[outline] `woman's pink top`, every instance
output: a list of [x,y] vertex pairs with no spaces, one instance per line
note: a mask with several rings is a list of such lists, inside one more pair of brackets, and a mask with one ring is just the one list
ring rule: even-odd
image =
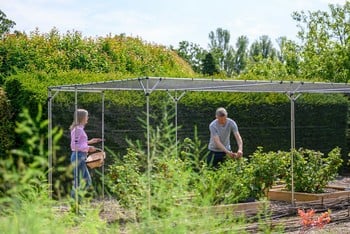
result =
[[83,125],[79,125],[75,127],[74,127],[72,131],[71,132],[71,150],[74,151],[88,152],[89,148],[88,143],[88,139],[87,135],[84,130],[84,126]]

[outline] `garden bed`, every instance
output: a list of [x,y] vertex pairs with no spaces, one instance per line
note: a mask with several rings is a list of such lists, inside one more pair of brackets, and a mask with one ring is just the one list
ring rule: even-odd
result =
[[[332,185],[328,185],[325,189],[325,193],[312,193],[294,192],[294,200],[297,201],[320,201],[322,202],[322,204],[325,199],[336,198],[344,197],[345,196],[350,197],[350,191],[348,188],[339,186]],[[271,189],[268,193],[268,199],[270,200],[283,201],[287,201],[291,202],[292,198],[292,192],[286,190],[284,185],[279,185],[281,186],[276,186]]]
[[204,210],[207,212],[218,214],[243,214],[247,216],[252,215],[256,215],[265,205],[269,207],[268,202],[260,201],[256,201],[258,202],[250,202],[233,204],[219,205],[207,207],[201,207],[200,209]]

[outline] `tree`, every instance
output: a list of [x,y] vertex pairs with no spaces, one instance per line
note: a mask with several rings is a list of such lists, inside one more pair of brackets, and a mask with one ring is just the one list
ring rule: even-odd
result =
[[327,80],[335,82],[348,82],[350,75],[350,42],[349,38],[350,32],[350,3],[348,0],[343,6],[331,4],[329,6],[330,12],[320,11],[306,13],[303,11],[293,13],[293,19],[297,21],[299,29],[298,36],[302,40],[301,51],[301,55],[303,59],[301,66],[301,75],[307,78]]
[[289,40],[285,37],[281,37],[277,39],[277,42],[279,46],[279,53],[277,54],[279,61],[285,65],[288,75],[300,76],[300,64],[301,60],[300,55],[300,50],[298,45],[294,42],[290,40]]
[[15,22],[6,18],[6,14],[2,11],[0,9],[0,37],[2,37],[7,33],[9,33],[11,28],[13,28],[16,24]]
[[197,44],[191,43],[187,41],[183,41],[179,42],[179,47],[176,51],[180,57],[181,57],[190,64],[192,68],[195,72],[200,73],[202,70],[202,62],[204,59],[207,52],[201,47]]
[[234,71],[236,74],[240,74],[246,67],[247,63],[247,53],[249,40],[248,40],[247,36],[241,36],[237,39],[236,46],[236,52],[234,58]]
[[219,69],[217,67],[217,62],[216,62],[214,57],[211,53],[207,53],[203,61],[203,68],[202,73],[204,74],[211,75],[209,76],[219,73]]
[[269,58],[274,59],[276,56],[276,51],[274,48],[270,38],[266,35],[264,35],[260,37],[258,41],[256,41],[251,45],[250,52],[250,56],[251,60],[256,61],[258,61],[262,59],[267,59]]
[[209,44],[209,50],[212,55],[218,63],[219,68],[221,71],[225,71],[227,76],[231,76],[232,73],[234,69],[233,70],[234,65],[233,61],[235,52],[233,48],[229,45],[230,39],[230,34],[228,30],[225,30],[221,28],[217,28],[215,32],[215,34],[212,30],[209,34],[210,43]]

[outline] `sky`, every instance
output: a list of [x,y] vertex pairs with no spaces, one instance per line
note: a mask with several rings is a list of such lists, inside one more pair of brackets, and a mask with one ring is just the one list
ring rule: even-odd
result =
[[147,42],[167,46],[173,45],[176,49],[180,41],[188,41],[200,45],[204,50],[208,48],[209,39],[208,34],[218,28],[229,30],[231,37],[230,44],[234,45],[239,36],[244,35],[248,37],[250,43],[258,40],[260,36],[267,35],[275,43],[276,39],[282,36],[297,41],[296,35],[298,31],[297,22],[293,20],[291,15],[295,11],[329,11],[328,4],[345,4],[346,0],[220,0],[115,0],[0,0],[0,8],[6,15],[8,19],[12,20],[16,23],[14,30],[29,33],[37,28],[42,33],[47,33],[55,27],[62,34],[75,30],[81,32],[84,37],[104,37],[109,34],[114,35],[124,34],[128,36],[138,37]]

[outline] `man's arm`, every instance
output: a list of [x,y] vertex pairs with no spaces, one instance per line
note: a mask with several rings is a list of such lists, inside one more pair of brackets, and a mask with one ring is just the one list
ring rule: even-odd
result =
[[226,153],[229,153],[229,149],[228,151],[223,144],[222,144],[218,135],[217,135],[213,137],[214,142],[217,147],[221,150]]
[[221,142],[219,136],[214,136],[213,138],[214,142],[219,149],[220,149],[229,156],[233,158],[237,157],[235,156],[236,154],[231,151],[230,151],[227,149],[226,148]]
[[238,131],[234,133],[235,138],[238,146],[237,156],[239,157],[243,155],[243,142],[239,132]]

